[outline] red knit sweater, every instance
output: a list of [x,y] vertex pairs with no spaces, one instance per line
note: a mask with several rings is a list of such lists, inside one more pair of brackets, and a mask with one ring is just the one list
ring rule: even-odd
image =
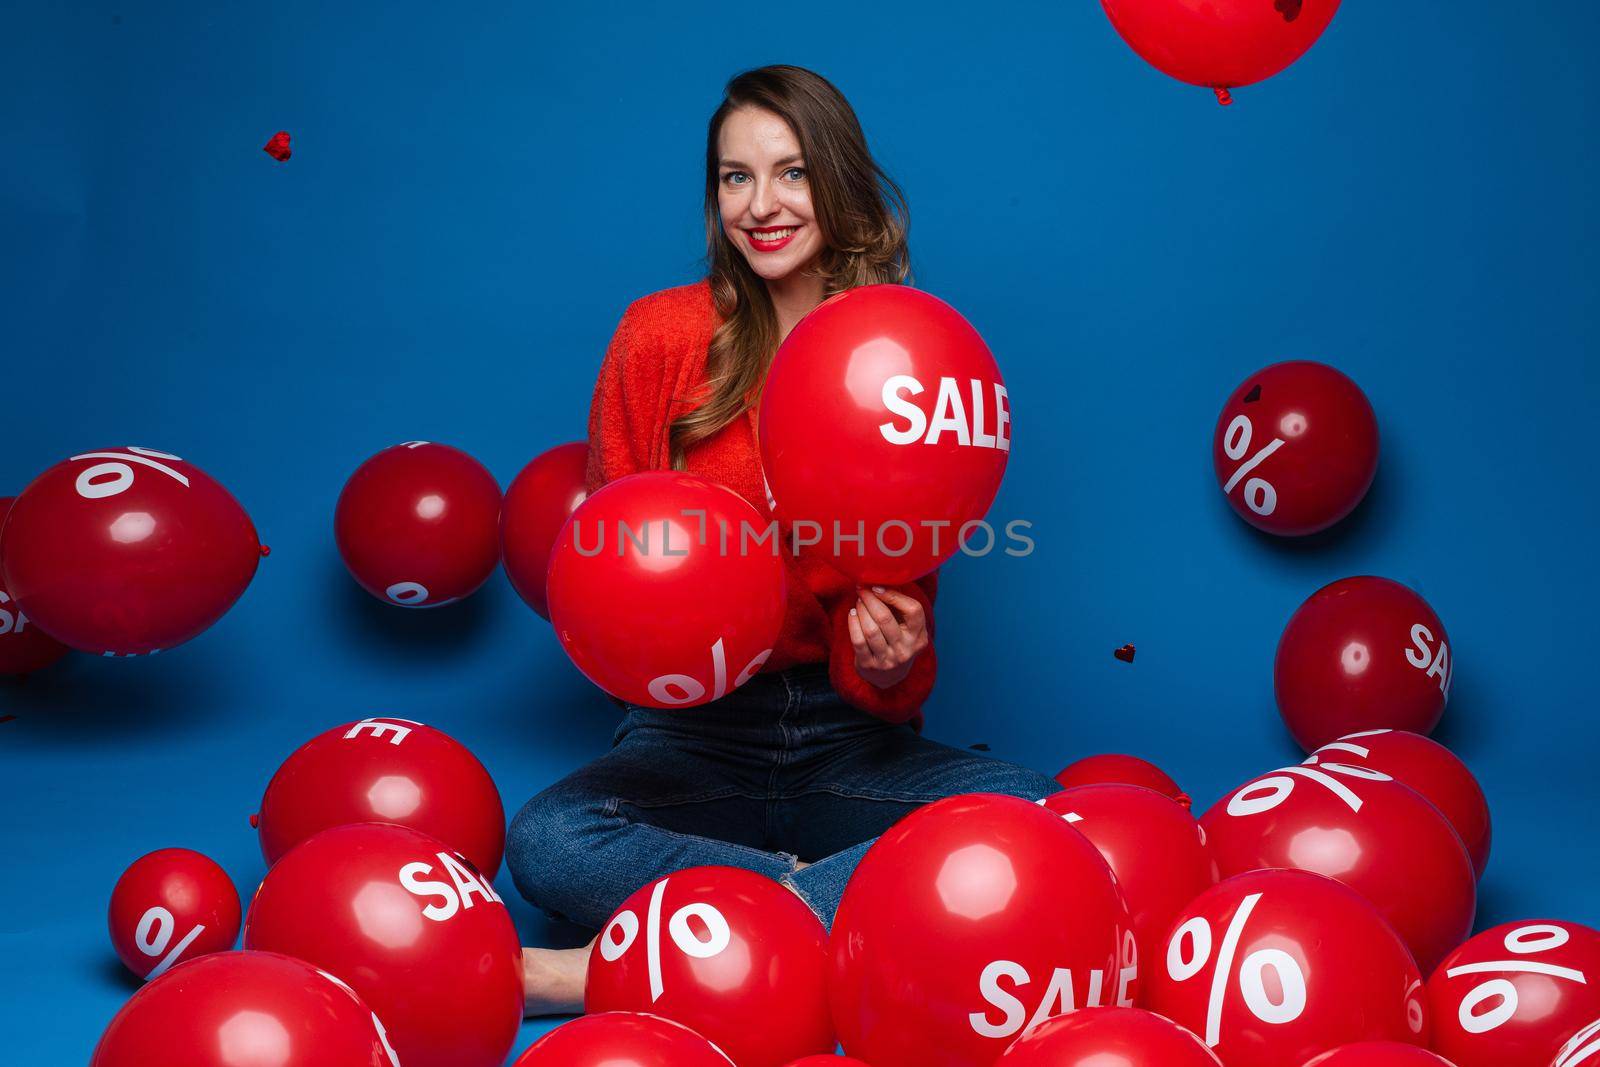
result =
[[[589,421],[588,490],[637,471],[670,468],[669,435],[672,422],[703,400],[708,345],[719,320],[706,280],[696,284],[663,290],[636,301],[626,309],[604,359],[593,396]],[[846,618],[856,599],[856,582],[813,554],[792,555],[785,541],[788,592],[782,631],[763,671],[777,671],[797,664],[827,662],[833,687],[850,704],[888,721],[921,724],[920,708],[934,686],[937,664],[932,643],[917,657],[905,679],[884,689],[864,680],[857,670]],[[746,415],[690,449],[685,458],[687,470],[733,489],[766,516],[770,511],[756,440],[757,410],[752,406]],[[897,588],[923,602],[932,638],[932,607],[937,581],[937,572]]]

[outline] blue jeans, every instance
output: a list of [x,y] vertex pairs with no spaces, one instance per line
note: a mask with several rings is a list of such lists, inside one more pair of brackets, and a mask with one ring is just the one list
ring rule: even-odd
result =
[[971,792],[1002,793],[1035,800],[1059,790],[1053,779],[1038,772],[925,739],[909,726],[889,724],[847,704],[833,691],[824,663],[758,675],[738,690],[701,708],[663,711],[630,704],[609,752],[534,796],[515,817],[508,832],[506,862],[521,894],[548,914],[599,929],[630,894],[658,878],[692,866],[721,865],[752,870],[792,887],[829,928],[847,880],[872,840],[911,810],[942,797]]

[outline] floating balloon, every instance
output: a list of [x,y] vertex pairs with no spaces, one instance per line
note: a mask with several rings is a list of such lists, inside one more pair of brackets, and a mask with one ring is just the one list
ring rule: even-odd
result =
[[1214,432],[1213,459],[1216,477],[1229,504],[1246,521],[1267,533],[1298,537],[1325,529],[1349,514],[1365,496],[1377,470],[1379,443],[1377,422],[1370,403],[1355,382],[1331,366],[1308,361],[1293,361],[1266,367],[1237,387],[1223,408]]
[[780,1067],[798,1056],[831,1051],[835,1046],[826,993],[828,933],[806,904],[786,887],[761,875],[730,867],[699,867],[683,870],[644,886],[625,901],[603,929],[589,962],[585,994],[586,1012],[643,1011],[677,1021],[712,1041],[741,1067]]
[[488,772],[466,747],[433,727],[405,719],[378,717],[341,725],[306,742],[284,762],[266,787],[259,814],[254,818],[264,859],[270,867],[294,846],[325,829],[350,823],[375,822],[399,824],[429,834],[468,858],[490,882],[498,872],[504,848],[505,818],[501,798]]
[[624,701],[658,708],[687,707],[710,702],[743,685],[758,672],[771,653],[781,628],[785,604],[785,572],[777,541],[766,533],[766,522],[739,494],[692,474],[653,471],[630,475],[606,484],[579,506],[561,533],[551,556],[547,585],[551,621],[564,650],[589,680]]
[[380,1020],[349,986],[305,961],[274,953],[244,951],[213,954],[180,965],[139,990],[112,1019],[93,1054],[89,1067],[146,1067],[163,1064],[186,1067],[392,1067],[399,1067]]
[[405,827],[377,824],[352,824],[323,831],[292,849],[269,870],[250,907],[245,924],[244,947],[294,955],[345,979],[388,1025],[391,1043],[405,1067],[500,1067],[516,1039],[524,1011],[520,943],[507,910],[487,879],[435,838]]
[[1118,784],[1076,786],[1043,799],[1042,805],[1064,818],[1095,845],[1110,867],[1127,906],[1136,943],[1139,974],[1144,975],[1160,964],[1164,937],[1176,917],[1189,902],[1218,881],[1217,865],[1208,852],[1204,833],[1194,816],[1174,801],[1142,786]]
[[[69,649],[45,633],[17,608],[3,584],[4,563],[0,563],[0,676],[21,676],[46,668],[64,657]],[[4,539],[3,529],[13,501],[11,497],[0,497],[0,545]]]
[[1186,810],[1192,806],[1192,800],[1169,775],[1153,764],[1134,756],[1119,754],[1101,754],[1085,757],[1063,768],[1054,778],[1064,788],[1100,784],[1127,784],[1141,786],[1155,791],[1175,801]]
[[1301,869],[1334,878],[1360,893],[1394,926],[1425,972],[1470,935],[1476,910],[1476,877],[1461,839],[1437,809],[1417,793],[1377,770],[1322,761],[1316,766],[1285,767],[1256,778],[1220,800],[1202,819],[1211,853],[1224,877],[1266,868]]
[[581,1017],[552,1030],[523,1053],[512,1067],[732,1067],[732,1061],[711,1042],[683,1025],[645,1013],[608,1012]]
[[1307,1061],[1304,1067],[1455,1067],[1448,1061],[1433,1053],[1415,1046],[1394,1042],[1362,1042],[1343,1046]]
[[1453,677],[1453,665],[1445,627],[1423,598],[1405,586],[1385,578],[1365,576],[1338,580],[1313,593],[1290,618],[1279,641],[1273,670],[1279,711],[1294,737],[1308,751],[1353,732],[1387,728],[1428,735],[1442,718]]
[[207,856],[187,849],[167,848],[146,854],[131,864],[116,882],[107,912],[111,941],[120,959],[136,976],[149,980],[159,977],[181,961],[231,949],[239,933],[241,910],[238,892],[225,871]]
[[1118,33],[1146,62],[1178,80],[1215,90],[1221,104],[1231,104],[1231,89],[1265,80],[1291,65],[1318,40],[1338,9],[1339,0],[1214,0],[1201,4],[1178,0],[1102,0],[1102,4]]
[[1165,944],[1165,964],[1146,977],[1149,1008],[1198,1034],[1228,1067],[1285,1067],[1341,1044],[1366,1040],[1388,1040],[1423,1045],[1427,1023],[1420,974],[1408,950],[1381,916],[1354,891],[1330,879],[1300,871],[1263,870],[1227,879],[1190,902]]
[[501,542],[506,574],[519,595],[541,618],[550,619],[545,586],[550,553],[565,521],[586,497],[586,467],[589,447],[586,442],[574,442],[554,447],[532,460],[512,482],[505,496],[501,517]]
[[46,470],[14,500],[0,542],[0,581],[11,596],[10,616],[20,613],[63,645],[96,655],[132,656],[164,651],[189,640],[215,623],[241,597],[265,552],[246,513],[224,488],[194,465],[164,452],[133,446],[80,453]]
[[1600,933],[1582,924],[1552,920],[1533,920],[1503,924],[1478,934],[1447,956],[1428,980],[1427,992],[1434,1022],[1433,1048],[1459,1067],[1504,1067],[1515,1064],[1546,1064],[1572,1033],[1600,1016]]
[[840,570],[864,583],[900,584],[928,574],[965,544],[986,545],[981,523],[998,491],[1010,451],[1010,410],[1006,389],[992,354],[972,325],[950,306],[928,294],[897,284],[853,288],[826,300],[795,326],[774,357],[762,395],[758,437],[764,471],[780,517],[787,523],[816,523],[817,551]]
[[996,1060],[996,1067],[1222,1067],[1222,1063],[1194,1033],[1154,1013],[1133,1008],[1106,1007],[1081,1009],[1071,1014],[1051,1019],[1024,1033]]
[[500,560],[500,489],[492,474],[472,456],[451,446],[414,440],[385,449],[365,461],[350,478],[339,497],[335,515],[335,534],[340,554],[354,579],[368,592],[387,603],[416,608],[437,607],[469,596],[485,582]]
[[1011,797],[973,793],[941,800],[914,811],[890,828],[864,855],[843,894],[831,935],[833,962],[829,996],[844,1051],[871,1064],[916,1064],[920,1067],[987,1067],[1025,1027],[1088,1005],[1130,1005],[1135,966],[1120,960],[1128,929],[1127,913],[1105,861],[1088,839],[1045,808]]
[[1488,862],[1492,833],[1490,809],[1480,784],[1465,764],[1448,749],[1433,740],[1411,732],[1395,730],[1376,730],[1347,735],[1316,750],[1305,763],[1312,764],[1324,761],[1371,768],[1387,774],[1421,794],[1443,813],[1461,838],[1472,859],[1476,874],[1481,878]]

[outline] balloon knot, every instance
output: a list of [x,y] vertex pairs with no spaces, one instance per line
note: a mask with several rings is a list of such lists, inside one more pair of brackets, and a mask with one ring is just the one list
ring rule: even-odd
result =
[[1220,105],[1225,106],[1229,106],[1234,102],[1228,87],[1214,87],[1215,94]]
[[259,813],[249,816],[249,825],[253,828],[259,828]]
[[264,558],[270,556],[271,550],[269,546],[265,545],[260,545],[260,555]]

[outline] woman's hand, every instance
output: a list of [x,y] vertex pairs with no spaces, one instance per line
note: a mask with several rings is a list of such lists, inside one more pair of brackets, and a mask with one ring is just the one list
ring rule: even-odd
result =
[[855,666],[861,677],[879,688],[886,688],[898,683],[907,676],[915,659],[929,644],[926,615],[921,603],[911,596],[880,586],[858,588],[858,600],[848,617],[849,632],[855,653]]

